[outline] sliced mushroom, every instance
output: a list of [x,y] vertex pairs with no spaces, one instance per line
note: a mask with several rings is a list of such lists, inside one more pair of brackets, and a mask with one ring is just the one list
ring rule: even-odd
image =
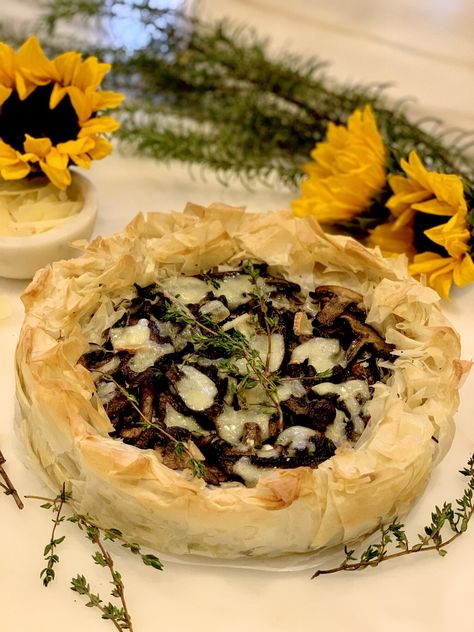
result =
[[370,326],[359,321],[353,316],[349,314],[345,314],[340,317],[350,326],[355,338],[349,346],[346,352],[346,359],[349,364],[366,345],[370,345],[377,354],[384,358],[389,359],[394,348],[394,345],[388,343]]
[[336,407],[334,403],[328,399],[314,400],[310,404],[308,414],[308,418],[312,427],[317,430],[323,432],[327,429],[327,427],[333,423],[336,415]]
[[362,295],[347,288],[329,285],[319,286],[315,291],[310,293],[310,296],[321,302],[321,308],[315,317],[318,325],[329,326],[351,306],[353,306],[362,313],[364,313],[363,299]]
[[256,423],[252,422],[248,422],[244,424],[242,438],[242,443],[248,447],[253,448],[260,445],[262,441],[262,432],[260,426]]

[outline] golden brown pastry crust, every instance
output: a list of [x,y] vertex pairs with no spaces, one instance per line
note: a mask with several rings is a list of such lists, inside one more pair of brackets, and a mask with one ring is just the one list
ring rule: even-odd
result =
[[[206,208],[189,204],[183,213],[138,215],[122,234],[94,240],[82,258],[60,262],[38,272],[23,296],[26,312],[16,357],[19,427],[31,453],[56,488],[69,483],[77,509],[94,515],[104,525],[119,528],[131,539],[165,552],[198,554],[211,557],[270,556],[317,550],[362,536],[382,523],[404,514],[423,491],[433,467],[447,452],[454,433],[453,416],[458,404],[458,384],[468,365],[459,360],[459,338],[439,311],[437,294],[409,278],[402,260],[386,260],[350,238],[327,236],[313,218],[295,218],[290,211],[267,214],[250,214],[241,209],[216,204]],[[340,284],[363,294],[368,314],[367,321],[397,348],[395,367],[388,384],[377,383],[370,405],[370,423],[355,447],[340,447],[334,456],[315,469],[303,468],[265,472],[254,489],[240,485],[208,486],[199,478],[164,467],[157,452],[129,446],[107,436],[113,428],[96,396],[91,374],[76,361],[115,319],[114,308],[123,298],[132,296],[134,283],[144,286],[166,276],[197,273],[223,263],[237,264],[243,259],[267,262],[273,274],[280,274],[310,289],[320,284]]]

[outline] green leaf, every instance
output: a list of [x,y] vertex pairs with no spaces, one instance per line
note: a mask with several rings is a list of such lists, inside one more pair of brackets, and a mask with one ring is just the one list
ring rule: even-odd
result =
[[99,566],[105,567],[107,566],[107,562],[102,553],[98,551],[96,551],[92,556],[92,558],[96,564],[101,565]]
[[145,554],[147,555],[142,555],[142,559],[143,563],[147,566],[151,566],[157,570],[163,570],[163,566],[162,563],[159,558],[152,554]]

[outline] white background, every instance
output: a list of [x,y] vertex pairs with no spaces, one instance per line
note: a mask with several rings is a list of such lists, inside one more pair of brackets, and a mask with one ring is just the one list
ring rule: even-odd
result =
[[[123,575],[136,632],[172,631],[240,632],[244,630],[275,632],[323,629],[329,632],[349,629],[355,632],[469,632],[473,630],[471,601],[474,582],[474,524],[469,532],[450,547],[445,560],[433,555],[412,556],[359,574],[338,574],[309,581],[310,572],[280,573],[167,564],[163,573],[146,568],[120,551],[115,556]],[[208,18],[228,16],[255,26],[262,34],[271,36],[272,49],[316,54],[332,62],[330,71],[336,78],[350,82],[390,81],[394,84],[388,93],[394,98],[416,95],[415,112],[443,117],[448,124],[474,129],[474,6],[467,0],[357,0],[292,0],[209,0],[193,5]],[[56,581],[47,590],[41,586],[42,551],[50,535],[49,515],[31,500],[20,513],[10,498],[0,496],[0,632],[112,631],[112,624],[100,620],[96,612],[84,607],[80,597],[69,590],[69,579],[82,572],[104,597],[108,591],[108,576],[89,561],[89,544],[73,526],[67,529]],[[285,208],[293,195],[280,189],[262,189],[250,192],[238,186],[222,187],[210,173],[204,181],[197,170],[193,180],[188,170],[177,165],[168,168],[149,161],[116,154],[92,167],[90,176],[99,190],[100,208],[96,234],[106,234],[119,230],[139,211],[181,209],[188,200],[206,204],[216,201],[248,205],[253,211]],[[22,494],[45,493],[36,475],[26,469],[13,433],[14,396],[13,355],[23,312],[19,296],[26,283],[0,279],[0,295],[8,296],[13,314],[0,322],[2,377],[0,384],[0,446],[8,460],[8,471]],[[432,505],[460,496],[463,480],[457,473],[474,449],[474,376],[470,376],[462,390],[462,403],[457,418],[458,431],[450,454],[435,472],[425,495],[406,521],[410,533],[416,534],[428,521]],[[444,310],[461,333],[465,360],[474,357],[472,322],[474,291],[474,287],[453,292],[452,302]],[[25,18],[34,8],[34,2],[1,0],[0,20]]]

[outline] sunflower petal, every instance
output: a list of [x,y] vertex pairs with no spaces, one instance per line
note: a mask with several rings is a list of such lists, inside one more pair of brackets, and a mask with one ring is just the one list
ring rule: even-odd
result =
[[12,180],[21,179],[27,176],[30,172],[31,168],[28,164],[24,162],[19,161],[16,163],[8,166],[0,167],[0,173],[3,179],[8,180]]
[[40,158],[44,158],[52,149],[52,141],[48,138],[34,138],[28,134],[24,134],[26,139],[23,145],[25,151],[34,154]]
[[106,139],[99,136],[94,137],[94,148],[88,152],[91,158],[95,160],[100,160],[104,158],[112,152],[113,147],[111,143]]
[[58,144],[57,148],[60,154],[66,154],[71,156],[73,154],[81,154],[93,149],[94,145],[94,140],[88,137],[84,137],[76,140],[73,140]]
[[67,94],[67,89],[55,82],[50,96],[49,107],[52,110],[57,107],[57,106]]
[[454,281],[457,286],[462,287],[474,282],[474,263],[470,255],[466,254],[461,261],[456,267],[454,271]]
[[33,92],[36,87],[36,85],[25,77],[24,77],[22,73],[16,70],[15,75],[16,92],[18,93],[20,100],[24,100]]
[[108,116],[104,116],[100,117],[93,118],[85,122],[81,127],[78,137],[81,138],[85,136],[91,136],[96,134],[105,133],[111,133],[119,129],[120,125],[116,120]]
[[52,62],[54,65],[58,74],[59,81],[63,86],[74,85],[75,78],[80,66],[82,57],[80,53],[75,51],[68,51],[56,57]]
[[19,159],[19,155],[17,151],[11,146],[0,139],[0,166],[8,166],[16,163]]
[[0,82],[3,86],[13,88],[15,84],[14,80],[15,78],[15,54],[12,48],[3,42],[0,42]]
[[313,161],[304,167],[308,177],[301,186],[301,198],[292,202],[292,209],[297,216],[313,215],[321,222],[333,222],[349,220],[370,207],[372,198],[382,190],[386,181],[386,152],[371,107],[367,105],[363,110],[357,109],[350,115],[346,126],[328,123],[325,141],[317,143],[311,154]]
[[70,86],[66,88],[68,96],[81,124],[87,121],[90,117],[92,113],[92,107],[91,100],[78,88],[74,86]]
[[0,85],[0,107],[2,106],[12,93],[12,89],[7,87],[3,85]]
[[427,201],[419,203],[412,204],[412,208],[419,211],[434,215],[447,216],[451,216],[455,214],[457,210],[456,208],[444,201],[436,199],[432,199]]
[[18,65],[23,73],[31,80],[38,85],[42,85],[58,78],[56,70],[53,63],[49,60],[43,51],[36,35],[32,35],[20,48],[16,57]]
[[58,188],[63,190],[67,188],[71,182],[71,174],[68,168],[68,158],[59,154],[54,148],[48,155],[45,160],[40,161],[40,167],[53,184]]
[[123,94],[115,92],[109,91],[99,91],[94,93],[93,98],[93,111],[96,112],[105,109],[109,109],[116,108],[125,98]]
[[75,78],[74,83],[76,86],[84,91],[90,86],[97,88],[101,83],[104,77],[111,68],[110,64],[99,62],[96,57],[90,57],[83,62],[82,62]]

